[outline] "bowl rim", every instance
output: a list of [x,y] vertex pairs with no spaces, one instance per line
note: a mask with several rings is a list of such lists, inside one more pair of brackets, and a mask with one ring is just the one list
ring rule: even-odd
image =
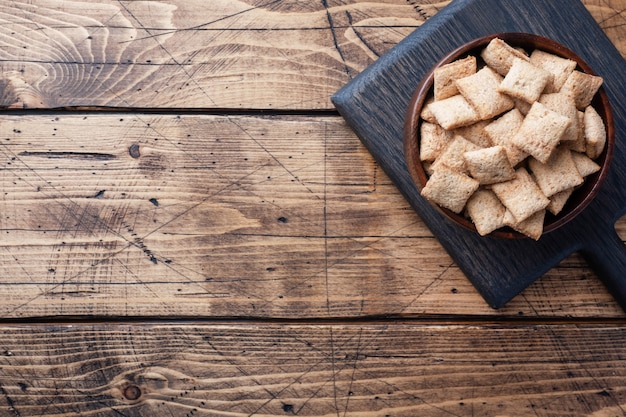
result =
[[[409,173],[420,193],[428,177],[419,158],[419,128],[421,123],[420,112],[433,87],[435,69],[444,64],[471,54],[485,46],[494,38],[499,38],[513,46],[520,46],[526,49],[535,48],[577,61],[577,68],[588,74],[597,75],[589,65],[575,52],[555,40],[536,34],[521,32],[501,32],[488,34],[471,40],[453,49],[436,62],[425,74],[413,92],[406,113],[403,131],[403,150]],[[615,131],[611,105],[603,84],[594,97],[592,102],[605,123],[607,139],[604,150],[595,161],[601,161],[599,171],[587,177],[581,188],[588,188],[585,195],[572,207],[568,204],[556,217],[547,212],[548,220],[544,222],[543,236],[561,227],[576,217],[588,206],[598,193],[608,174],[613,156]],[[426,200],[428,204],[452,222],[479,235],[471,220],[446,208]],[[508,227],[503,227],[492,232],[486,236],[508,239],[529,237]]]

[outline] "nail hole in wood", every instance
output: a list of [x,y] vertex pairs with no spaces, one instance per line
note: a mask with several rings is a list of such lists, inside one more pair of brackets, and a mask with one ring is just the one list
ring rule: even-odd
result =
[[130,385],[123,389],[123,394],[126,399],[132,401],[139,399],[141,395],[141,390],[138,386],[134,385]]

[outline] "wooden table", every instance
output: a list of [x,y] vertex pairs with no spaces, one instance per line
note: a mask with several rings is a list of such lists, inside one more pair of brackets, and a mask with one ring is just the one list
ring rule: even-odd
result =
[[[0,215],[0,416],[8,416],[538,416],[624,416],[626,405],[626,332],[624,314],[580,255],[572,255],[499,310],[490,309],[331,105],[330,96],[448,3],[435,1],[377,0],[333,1],[251,0],[75,1],[0,1],[0,148],[2,157]],[[626,0],[584,0],[585,5],[625,57],[626,53]],[[626,220],[619,220],[617,231],[626,238]]]

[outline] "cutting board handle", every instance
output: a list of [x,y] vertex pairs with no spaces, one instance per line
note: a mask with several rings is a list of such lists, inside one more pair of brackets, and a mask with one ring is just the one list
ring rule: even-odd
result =
[[583,255],[591,265],[614,298],[618,302],[622,309],[626,312],[626,245],[612,227],[607,233],[603,234],[602,242],[597,243],[581,251]]

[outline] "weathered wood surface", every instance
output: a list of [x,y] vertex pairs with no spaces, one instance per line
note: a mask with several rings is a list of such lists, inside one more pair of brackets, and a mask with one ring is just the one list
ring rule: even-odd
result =
[[382,0],[371,2],[320,1],[316,2],[204,0],[170,1],[35,1],[0,1],[0,31],[3,37],[0,59],[5,81],[10,87],[2,102],[13,107],[41,108],[75,106],[213,108],[315,109],[331,107],[329,96],[441,7],[440,3],[413,6],[402,0]]
[[[0,1],[0,32],[3,42],[0,52],[2,78],[8,89],[2,97],[0,104],[21,108],[52,108],[72,106],[147,107],[273,109],[332,109],[329,96],[449,2],[380,0],[374,2],[326,0],[311,2],[275,1],[188,0],[140,1]],[[588,0],[584,2],[618,47],[626,51],[626,37],[623,32],[623,5],[621,0]]]
[[[332,107],[328,97],[448,2],[400,0],[356,1],[63,1],[0,1],[0,107],[0,193],[0,416],[278,415],[379,416],[605,416],[623,415],[624,389],[621,361],[626,343],[622,311],[579,255],[570,256],[498,312],[487,306]],[[585,5],[626,57],[626,0],[584,0]],[[616,224],[621,237],[626,238],[626,218]]]
[[56,326],[53,333],[46,328],[3,327],[3,340],[0,345],[1,389],[4,416],[281,416],[513,416],[517,417],[542,416],[623,416],[625,404],[624,330],[623,326],[553,325],[455,325],[383,323],[376,325],[190,325],[96,325]]
[[53,115],[10,115],[0,118],[3,166],[0,228],[2,235],[0,258],[0,317],[11,318],[66,315],[131,316],[282,317],[354,317],[383,315],[518,314],[530,315],[617,316],[623,315],[582,259],[570,258],[502,311],[490,310],[416,215],[339,118],[294,116],[268,117],[89,113]]

